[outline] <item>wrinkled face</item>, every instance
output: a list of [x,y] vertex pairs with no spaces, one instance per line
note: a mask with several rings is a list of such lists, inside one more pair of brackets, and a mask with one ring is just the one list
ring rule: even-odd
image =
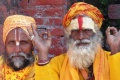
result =
[[24,68],[30,64],[34,62],[34,57],[32,53],[32,47],[33,47],[32,43],[26,34],[25,31],[20,28],[16,28],[16,29],[11,30],[8,34],[6,39],[5,46],[6,51],[5,56],[6,63],[12,68],[15,70],[19,70]]
[[73,41],[79,40],[79,43],[76,44],[76,46],[83,46],[88,45],[92,42],[90,40],[95,34],[92,29],[85,29],[81,30],[77,29],[76,30],[72,30],[71,33],[70,38],[71,36],[71,39],[75,40]]
[[94,61],[96,53],[100,44],[101,44],[102,35],[98,27],[92,20],[93,19],[91,19],[87,17],[78,17],[74,19],[71,22],[70,27],[69,25],[66,31],[67,42],[68,50],[67,54],[69,58],[71,65],[72,65],[80,69],[88,68]]
[[67,44],[69,48],[68,52],[67,53],[69,58],[72,65],[80,69],[88,68],[94,61],[95,55],[98,48],[98,44],[100,44],[101,38],[96,35],[92,30],[86,29],[84,30],[73,30],[72,29],[71,34],[68,40],[68,44]]
[[73,39],[75,41],[79,40],[79,44],[77,41],[76,45],[78,46],[82,46],[89,45],[91,41],[90,40],[96,33],[95,28],[95,24],[93,20],[89,17],[87,16],[83,16],[79,15],[77,16],[73,19],[72,19],[70,24],[67,28],[66,31],[67,29],[67,34],[70,36],[67,36],[71,38],[69,39]]

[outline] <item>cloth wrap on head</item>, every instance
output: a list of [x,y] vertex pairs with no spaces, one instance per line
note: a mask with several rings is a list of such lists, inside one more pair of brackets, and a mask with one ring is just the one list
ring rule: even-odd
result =
[[83,2],[77,2],[79,3],[74,3],[70,8],[66,15],[64,16],[63,21],[63,25],[66,29],[67,26],[68,28],[70,24],[72,19],[76,17],[78,15],[85,15],[91,18],[92,18],[92,19],[98,26],[100,28],[102,24],[103,20],[104,19],[102,14],[98,8],[93,6],[93,5],[88,4]]
[[33,25],[36,29],[36,24],[34,18],[30,17],[31,16],[19,15],[10,15],[12,16],[8,16],[4,22],[3,31],[3,41],[5,45],[6,38],[9,32],[14,29],[19,27],[23,29],[24,31],[28,33],[27,28],[28,26],[29,28],[32,32],[31,24],[33,24]]

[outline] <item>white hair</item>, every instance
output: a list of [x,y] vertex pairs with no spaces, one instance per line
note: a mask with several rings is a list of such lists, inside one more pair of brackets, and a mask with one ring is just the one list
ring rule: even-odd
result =
[[[69,58],[71,65],[76,67],[80,69],[88,68],[94,61],[96,53],[98,49],[98,44],[99,46],[102,42],[102,35],[100,31],[96,25],[95,28],[96,34],[89,39],[91,40],[84,39],[80,41],[81,40],[74,40],[69,38],[67,34],[67,36],[65,36],[69,39],[66,40],[68,40],[67,45],[68,49],[67,54]],[[83,46],[77,46],[78,43],[83,43],[84,42],[85,43],[89,43],[89,45]]]

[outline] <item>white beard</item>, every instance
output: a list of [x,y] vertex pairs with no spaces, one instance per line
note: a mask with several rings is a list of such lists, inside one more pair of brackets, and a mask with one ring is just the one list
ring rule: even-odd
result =
[[[30,62],[32,58],[28,58],[26,54],[22,52],[18,53],[14,53],[10,54],[8,58],[10,58],[11,61],[16,68],[22,68],[20,67],[24,66],[24,60],[27,59],[25,60],[30,60]],[[15,57],[15,56],[19,56],[19,57]],[[21,56],[22,57],[20,57],[20,56]]]
[[13,59],[12,60],[15,67],[20,68],[22,66],[23,66],[24,59],[19,57],[17,57]]
[[99,44],[100,46],[101,42],[101,37],[99,37],[95,35],[94,34],[94,38],[93,36],[90,40],[83,40],[84,44],[85,42],[90,44],[86,45],[87,46],[77,46],[78,43],[80,43],[80,40],[73,41],[75,40],[71,39],[70,39],[68,44],[67,44],[69,48],[68,52],[67,53],[68,56],[70,61],[71,65],[79,69],[81,69],[88,68],[91,64],[92,66],[92,64],[94,61],[95,57],[98,47]]

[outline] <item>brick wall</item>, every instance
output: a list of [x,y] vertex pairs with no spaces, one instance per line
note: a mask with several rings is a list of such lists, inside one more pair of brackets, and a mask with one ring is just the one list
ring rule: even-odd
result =
[[6,17],[10,15],[18,13],[18,14],[22,14],[31,16],[35,18],[38,28],[42,27],[50,29],[53,36],[52,37],[52,45],[50,50],[49,53],[52,54],[54,54],[50,56],[56,55],[60,55],[58,54],[65,52],[66,49],[64,43],[65,45],[64,33],[62,25],[62,19],[64,15],[67,10],[67,0],[0,0],[0,25],[1,23],[0,28],[0,53],[3,53],[4,51],[4,49],[2,41],[2,29],[3,23]]

